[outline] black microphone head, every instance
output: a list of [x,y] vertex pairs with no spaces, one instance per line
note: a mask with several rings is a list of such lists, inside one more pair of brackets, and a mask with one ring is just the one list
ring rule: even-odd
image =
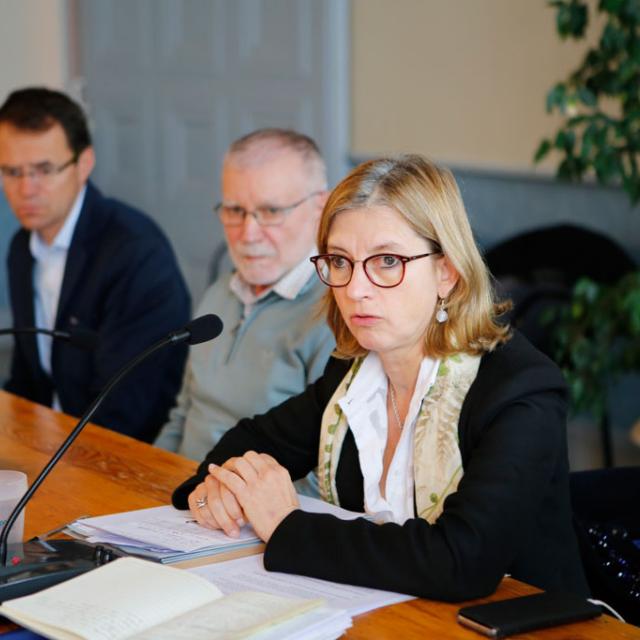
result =
[[69,331],[69,343],[74,346],[86,350],[92,350],[96,348],[99,340],[99,336],[97,332],[89,329],[74,328]]
[[216,338],[223,331],[223,322],[216,314],[208,314],[199,317],[188,323],[183,329],[189,333],[187,343],[191,345],[199,344]]

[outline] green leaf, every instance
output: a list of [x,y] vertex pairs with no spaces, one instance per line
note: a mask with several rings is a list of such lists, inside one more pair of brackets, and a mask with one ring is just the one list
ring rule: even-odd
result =
[[624,30],[618,27],[610,21],[605,27],[600,42],[601,47],[605,52],[616,53],[621,51],[624,49],[626,41],[626,36]]
[[619,13],[626,2],[626,0],[601,0],[599,7],[600,10],[608,13],[617,14]]
[[624,190],[628,195],[632,204],[636,204],[640,199],[640,181],[637,175],[635,177],[628,174],[624,174],[622,180],[622,185]]
[[[640,162],[640,0],[600,0],[596,3],[589,0],[552,0],[549,4],[556,12],[556,26],[560,36],[576,38],[585,35],[591,9],[600,13],[600,21],[592,28],[600,30],[590,40],[598,43],[588,49],[581,62],[568,76],[566,81],[556,83],[546,95],[546,108],[548,112],[558,112],[564,116],[564,123],[554,138],[544,139],[539,143],[534,155],[534,161],[538,162],[556,148],[559,157],[556,173],[559,179],[580,180],[592,168],[599,183],[621,185],[632,204],[640,203],[640,180],[637,166]],[[600,97],[607,97],[607,108],[612,102],[614,116],[599,110]]]
[[601,126],[597,127],[595,132],[594,139],[595,144],[599,147],[603,148],[607,146],[608,126],[606,123]]
[[593,304],[599,296],[601,291],[600,285],[594,281],[588,278],[580,278],[576,283],[574,290],[574,296],[584,298],[589,304]]
[[556,173],[557,178],[564,181],[572,181],[573,175],[571,164],[565,159],[560,162],[558,166]]
[[593,164],[595,170],[598,178],[602,183],[607,184],[620,175],[620,164],[615,151],[613,147],[607,146],[602,148],[595,158]]
[[598,129],[598,125],[592,122],[585,130],[583,134],[582,141],[582,148],[580,154],[582,160],[586,162],[590,158],[593,148]]
[[546,102],[546,108],[547,112],[551,112],[555,106],[559,108],[559,109],[563,110],[565,104],[566,96],[566,86],[562,83],[558,83],[548,92]]
[[574,127],[590,119],[590,116],[589,116],[582,114],[581,115],[570,117],[567,121],[567,126],[570,127]]
[[621,13],[623,15],[625,23],[638,25],[640,22],[640,2],[637,0],[626,0],[625,4],[624,9]]
[[579,38],[583,36],[587,24],[588,18],[587,7],[579,0],[571,0],[567,2],[560,2],[556,3],[557,12],[556,21],[557,30],[562,38],[570,37]]
[[627,85],[628,89],[632,91],[637,90],[636,84],[640,75],[640,67],[634,59],[626,58],[620,65],[618,72],[621,84]]
[[617,283],[603,285],[584,278],[576,283],[571,295],[571,313],[560,312],[554,322],[555,359],[562,367],[571,391],[573,412],[588,411],[600,419],[607,404],[607,394],[611,384],[621,373],[640,370],[640,270],[623,276]]
[[602,58],[602,52],[596,49],[590,49],[587,54],[585,58],[585,62],[584,63],[583,68],[593,67],[597,67],[600,63]]
[[597,103],[597,97],[592,91],[585,87],[580,87],[577,93],[579,100],[585,105],[591,107],[595,107]]
[[552,147],[552,142],[548,139],[544,139],[540,144],[538,148],[535,153],[534,160],[535,164],[539,162],[548,154]]
[[566,151],[571,152],[575,143],[575,133],[570,130],[560,130],[557,135],[555,140],[554,145],[557,149]]

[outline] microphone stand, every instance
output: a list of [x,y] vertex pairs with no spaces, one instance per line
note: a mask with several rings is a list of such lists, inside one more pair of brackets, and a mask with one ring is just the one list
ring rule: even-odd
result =
[[[205,316],[189,323],[184,329],[172,333],[149,347],[134,359],[126,364],[114,375],[92,403],[76,426],[65,439],[56,452],[39,474],[12,511],[0,534],[0,602],[34,592],[75,576],[111,560],[120,555],[117,551],[101,546],[96,547],[79,541],[62,540],[48,541],[36,541],[11,546],[22,547],[24,558],[15,555],[15,564],[7,565],[8,541],[9,531],[29,500],[49,473],[86,425],[112,389],[121,381],[123,377],[144,360],[157,351],[169,344],[175,344],[191,339],[190,325],[195,325],[197,333],[198,321],[212,316]],[[222,324],[218,317],[213,316],[219,325],[217,332],[206,339],[216,337],[222,329]]]
[[73,346],[83,349],[90,350],[94,349],[98,341],[98,333],[90,329],[73,328],[69,331],[65,331],[56,329],[49,329],[37,327],[20,327],[18,328],[6,328],[0,329],[0,336],[9,335],[19,335],[23,334],[32,335],[43,334],[56,339],[60,339],[66,341]]
[[28,327],[26,328],[17,328],[19,329],[10,328],[0,329],[0,335],[27,334],[42,334],[57,338],[70,339],[70,333],[59,330],[53,330],[36,327]]

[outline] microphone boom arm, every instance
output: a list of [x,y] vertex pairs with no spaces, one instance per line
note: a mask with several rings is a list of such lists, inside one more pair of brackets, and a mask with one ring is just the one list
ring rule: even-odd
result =
[[[101,545],[95,546],[79,541],[65,540],[52,540],[45,543],[29,541],[21,545],[24,558],[16,556],[17,564],[12,557],[12,566],[7,565],[9,531],[32,496],[95,413],[112,389],[136,366],[155,352],[168,345],[184,342],[193,345],[212,340],[222,332],[223,324],[219,317],[213,314],[207,314],[189,322],[186,326],[169,334],[126,363],[107,383],[18,502],[0,531],[0,602],[25,595],[68,579],[108,562],[123,553]],[[93,332],[84,331],[68,333],[56,330],[52,335],[68,340],[83,348],[91,348],[94,343]],[[6,333],[48,333],[49,330],[28,329],[9,329]],[[6,330],[0,330],[1,336]]]
[[32,496],[49,473],[86,425],[112,389],[132,370],[142,361],[152,354],[168,344],[177,343],[187,338],[188,334],[184,337],[182,331],[177,340],[175,334],[171,334],[147,348],[132,361],[125,364],[110,380],[98,395],[75,427],[62,443],[56,452],[34,480],[7,519],[0,533],[0,566],[6,566],[7,558],[7,542],[10,529]]

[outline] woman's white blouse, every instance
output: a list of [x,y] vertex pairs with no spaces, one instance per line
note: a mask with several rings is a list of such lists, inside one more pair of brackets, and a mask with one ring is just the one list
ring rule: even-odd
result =
[[388,390],[388,380],[377,354],[370,352],[365,358],[346,394],[338,402],[344,413],[355,440],[364,481],[365,511],[379,522],[394,522],[400,524],[415,516],[414,496],[413,449],[413,436],[415,425],[424,397],[436,378],[439,361],[428,358],[423,359],[402,432],[387,474],[385,500],[380,490],[384,451],[386,446],[388,425],[387,420],[386,402]]

